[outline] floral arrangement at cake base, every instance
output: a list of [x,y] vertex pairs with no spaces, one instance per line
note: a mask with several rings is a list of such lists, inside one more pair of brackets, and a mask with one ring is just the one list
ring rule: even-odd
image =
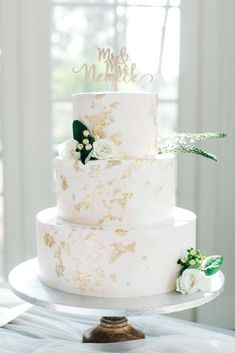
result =
[[221,267],[223,263],[223,256],[217,255],[207,257],[205,253],[199,250],[192,248],[188,248],[186,254],[186,255],[181,257],[177,262],[181,267],[180,271],[180,275],[176,281],[176,291],[185,294],[195,293],[199,291],[209,291],[211,286],[211,276],[218,272]]

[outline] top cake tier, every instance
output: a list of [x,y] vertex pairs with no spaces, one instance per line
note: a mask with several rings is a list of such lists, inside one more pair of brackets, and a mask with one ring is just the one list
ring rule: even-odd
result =
[[73,95],[73,103],[74,119],[82,121],[88,128],[92,132],[93,136],[100,138],[106,138],[112,141],[115,145],[115,153],[113,158],[119,159],[140,158],[154,154],[156,150],[157,132],[157,94],[150,93],[109,92],[105,93],[78,93]]

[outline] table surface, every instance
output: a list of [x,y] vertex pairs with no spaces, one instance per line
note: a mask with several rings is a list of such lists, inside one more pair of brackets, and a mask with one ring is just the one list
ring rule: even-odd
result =
[[[114,352],[147,353],[235,353],[235,336],[234,332],[217,328],[207,327],[189,322],[157,315],[131,318],[130,323],[144,331],[146,334],[146,340],[109,344],[85,344],[81,342],[83,332],[92,326],[98,324],[99,317],[77,316],[61,313],[56,313],[40,307],[32,307],[29,311],[25,313],[11,323],[0,329],[0,353],[63,353],[67,352],[72,353]],[[19,303],[20,299],[13,295],[9,289],[5,288],[0,288],[0,307],[11,307]]]

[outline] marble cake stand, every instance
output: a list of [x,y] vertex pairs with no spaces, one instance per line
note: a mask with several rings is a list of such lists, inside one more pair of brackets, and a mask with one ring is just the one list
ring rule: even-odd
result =
[[224,284],[224,276],[222,271],[211,277],[211,290],[208,292],[198,292],[194,294],[185,295],[175,292],[171,292],[148,297],[132,298],[104,298],[69,294],[51,289],[41,283],[37,274],[38,272],[37,258],[33,258],[15,267],[9,274],[9,281],[12,291],[18,296],[29,303],[60,312],[76,315],[87,315],[102,316],[100,323],[97,327],[91,329],[85,332],[83,336],[83,342],[98,343],[103,343],[118,342],[145,338],[144,333],[136,329],[129,325],[126,316],[136,316],[158,314],[164,314],[176,312],[197,307],[207,303],[213,300],[223,292]]

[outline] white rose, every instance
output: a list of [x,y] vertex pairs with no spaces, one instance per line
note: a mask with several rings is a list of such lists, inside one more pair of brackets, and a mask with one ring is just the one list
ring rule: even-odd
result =
[[205,291],[209,290],[210,285],[210,281],[205,274],[201,271],[197,269],[186,269],[178,279],[177,277],[176,284],[176,291],[180,292],[183,294],[190,293],[194,293],[201,290],[201,291]]
[[203,272],[202,274],[200,288],[200,290],[204,292],[212,290],[211,289],[211,276],[206,276]]
[[113,157],[114,151],[114,144],[110,141],[106,139],[99,139],[93,143],[93,151],[92,153],[93,157],[97,158],[98,159],[108,159]]
[[70,139],[72,140],[67,140],[61,144],[59,145],[58,150],[59,156],[63,159],[70,160],[79,159],[80,157],[80,152],[76,152],[76,150],[78,146],[78,142],[76,140]]

